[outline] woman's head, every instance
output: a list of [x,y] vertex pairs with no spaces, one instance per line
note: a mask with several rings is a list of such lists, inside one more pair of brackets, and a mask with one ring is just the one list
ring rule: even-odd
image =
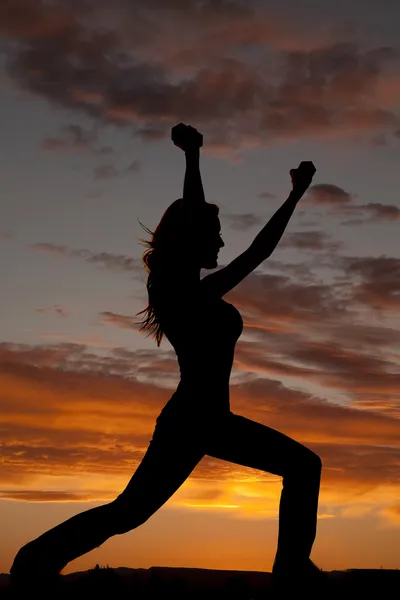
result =
[[154,232],[139,223],[152,236],[150,241],[140,239],[147,248],[141,257],[148,274],[147,286],[149,297],[149,305],[143,312],[149,313],[139,330],[151,329],[155,332],[154,336],[159,347],[163,334],[161,325],[155,311],[154,283],[158,280],[170,281],[174,279],[174,285],[178,284],[184,272],[188,273],[191,269],[199,274],[201,268],[212,269],[217,268],[217,258],[219,250],[224,244],[220,234],[219,208],[217,204],[203,203],[195,207],[187,204],[180,197],[167,208]]
[[[150,247],[143,254],[144,263],[150,270],[155,266],[163,270],[167,269],[170,275],[172,269],[179,271],[182,264],[187,268],[215,268],[215,264],[208,266],[200,263],[210,263],[212,256],[216,257],[219,250],[224,244],[220,236],[219,205],[204,202],[198,206],[194,207],[186,204],[180,197],[166,209],[156,229],[152,232],[145,228],[152,236],[151,242],[144,242]],[[150,252],[152,257],[149,261],[145,261]]]

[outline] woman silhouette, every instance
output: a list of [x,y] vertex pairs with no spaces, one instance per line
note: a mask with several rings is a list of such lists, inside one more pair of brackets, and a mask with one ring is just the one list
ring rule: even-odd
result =
[[165,212],[143,257],[149,275],[147,285],[149,298],[148,315],[141,329],[154,327],[158,347],[164,333],[176,351],[181,377],[177,388],[157,418],[154,433],[143,459],[123,492],[112,502],[80,513],[43,534],[19,549],[10,571],[14,582],[34,578],[48,579],[58,574],[69,562],[99,546],[112,536],[130,531],[147,521],[178,489],[205,455],[279,475],[284,479],[280,502],[278,546],[272,571],[276,578],[287,575],[314,574],[319,570],[309,558],[316,533],[317,513],[321,468],[321,459],[309,449],[279,432],[230,411],[229,382],[236,341],[242,333],[243,321],[236,308],[223,300],[223,296],[270,256],[279,241],[298,202],[310,184],[315,169],[291,169],[292,188],[288,198],[257,236],[247,250],[225,267],[200,279],[200,269],[214,269],[217,265],[217,253],[224,243],[220,237],[219,206],[206,203],[199,168],[199,160],[202,137],[194,128],[180,124],[174,129],[180,141],[174,141],[185,152],[186,164],[183,198],[176,200]]

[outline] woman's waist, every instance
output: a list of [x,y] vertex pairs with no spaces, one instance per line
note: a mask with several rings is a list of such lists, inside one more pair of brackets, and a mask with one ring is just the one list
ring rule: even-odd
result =
[[176,390],[167,402],[162,410],[160,415],[167,415],[183,417],[190,417],[198,419],[205,420],[212,418],[223,417],[225,414],[230,412],[230,401],[229,386],[221,386],[215,387],[211,390],[201,390],[199,386],[186,385],[181,381]]

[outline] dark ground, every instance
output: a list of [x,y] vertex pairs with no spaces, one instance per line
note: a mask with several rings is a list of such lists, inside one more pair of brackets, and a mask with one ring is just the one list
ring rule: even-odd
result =
[[274,598],[317,598],[341,600],[349,599],[354,600],[369,598],[383,599],[390,598],[400,598],[400,570],[364,570],[354,569],[326,572],[326,583],[323,591],[316,594],[294,583],[294,591],[281,595],[274,595],[270,587],[271,574],[266,572],[214,570],[185,568],[152,567],[148,569],[114,568],[97,566],[93,569],[61,576],[58,586],[47,588],[28,581],[23,590],[16,590],[10,585],[9,574],[0,574],[0,600],[40,598],[68,599],[77,600],[84,598],[89,600],[108,599],[150,600],[154,598],[190,599],[266,600]]

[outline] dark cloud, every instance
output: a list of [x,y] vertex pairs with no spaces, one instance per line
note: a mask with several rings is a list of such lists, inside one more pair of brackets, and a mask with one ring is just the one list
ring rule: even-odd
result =
[[[2,11],[1,33],[8,41],[7,72],[19,85],[61,107],[106,122],[127,127],[144,139],[158,139],[163,135],[168,136],[171,125],[181,120],[194,122],[203,128],[208,150],[216,152],[287,138],[342,136],[385,129],[396,131],[399,127],[397,115],[391,111],[394,104],[390,85],[384,86],[391,65],[395,65],[398,57],[393,47],[363,49],[352,43],[329,44],[309,31],[305,34],[275,12],[259,10],[239,3],[167,3],[174,7],[160,19],[149,3],[139,2],[133,6],[121,1],[96,3],[54,3],[46,5],[34,0],[19,0]],[[258,63],[242,52],[244,46],[257,48]],[[259,65],[271,64],[269,69]]]
[[379,203],[369,203],[362,206],[366,214],[370,216],[371,221],[377,220],[381,220],[394,221],[400,220],[400,208],[396,206]]
[[103,148],[97,148],[97,131],[94,129],[86,129],[80,125],[76,124],[69,124],[61,127],[61,136],[45,138],[41,143],[41,147],[45,150],[51,151],[56,150],[65,150],[77,152],[89,152],[95,154],[104,154]]
[[365,305],[369,306],[378,311],[392,311],[398,313],[400,309],[400,259],[383,256],[379,257],[354,258],[350,257],[339,257],[334,261],[346,272],[346,276],[353,280],[359,278],[353,284],[353,289],[352,300],[359,302]]
[[332,240],[331,236],[321,231],[303,231],[301,232],[286,233],[280,242],[280,247],[284,248],[287,247],[292,247],[300,250],[317,251],[338,252],[343,245],[341,242]]
[[317,396],[299,389],[289,388],[280,381],[266,378],[259,378],[236,386],[233,391],[234,411],[266,424],[300,440],[304,443],[335,443],[339,445],[344,443],[357,444],[385,445],[398,447],[398,435],[400,431],[399,420],[394,416],[382,414],[376,411],[363,410],[355,407],[342,405],[329,402]]
[[[31,502],[80,502],[93,501],[93,493],[84,493],[66,492],[31,490],[1,490],[0,494],[0,498],[4,500],[11,500]],[[104,497],[104,492],[98,495],[102,498]]]
[[354,203],[355,195],[347,192],[338,186],[331,184],[315,184],[308,189],[306,196],[306,204],[310,203],[319,206],[327,206],[332,214],[337,217],[347,217],[342,221],[341,225],[359,225],[365,223],[380,221],[394,221],[400,219],[400,210],[397,206],[379,203],[357,204]]
[[312,185],[307,192],[307,200],[318,205],[332,205],[336,207],[341,205],[350,203],[352,200],[352,195],[347,192],[338,186],[331,184],[323,183]]
[[338,484],[352,488],[357,487],[359,493],[365,493],[375,487],[400,485],[400,472],[398,468],[398,464],[400,457],[400,448],[375,445],[369,445],[360,443],[354,444],[333,444],[319,443],[314,446],[315,450],[322,458],[324,466],[323,475],[323,485],[333,488],[338,486]]
[[161,125],[152,127],[148,126],[138,129],[134,132],[134,136],[138,137],[145,141],[158,141],[163,139],[171,133],[168,128],[164,126],[164,128]]
[[121,170],[117,169],[114,165],[110,164],[98,166],[94,168],[94,180],[104,180],[111,179],[117,177],[121,175],[127,175],[133,173],[138,173],[141,169],[141,165],[139,160],[134,160],[129,166]]
[[369,203],[367,204],[361,204],[339,208],[334,210],[333,214],[338,218],[347,217],[341,221],[341,225],[348,226],[352,226],[379,222],[396,221],[400,218],[400,210],[397,206],[378,203]]
[[273,321],[281,323],[287,321],[288,325],[294,320],[307,324],[314,321],[322,321],[330,322],[336,318],[342,318],[350,310],[347,302],[335,293],[335,289],[330,285],[319,283],[305,285],[294,281],[286,274],[275,275],[266,273],[254,272],[229,293],[229,296],[237,306],[254,315],[262,315],[266,323]]
[[238,214],[230,213],[224,213],[224,219],[229,225],[233,230],[240,231],[246,231],[256,226],[260,226],[265,224],[265,219],[261,216],[257,215],[253,213],[242,213]]

